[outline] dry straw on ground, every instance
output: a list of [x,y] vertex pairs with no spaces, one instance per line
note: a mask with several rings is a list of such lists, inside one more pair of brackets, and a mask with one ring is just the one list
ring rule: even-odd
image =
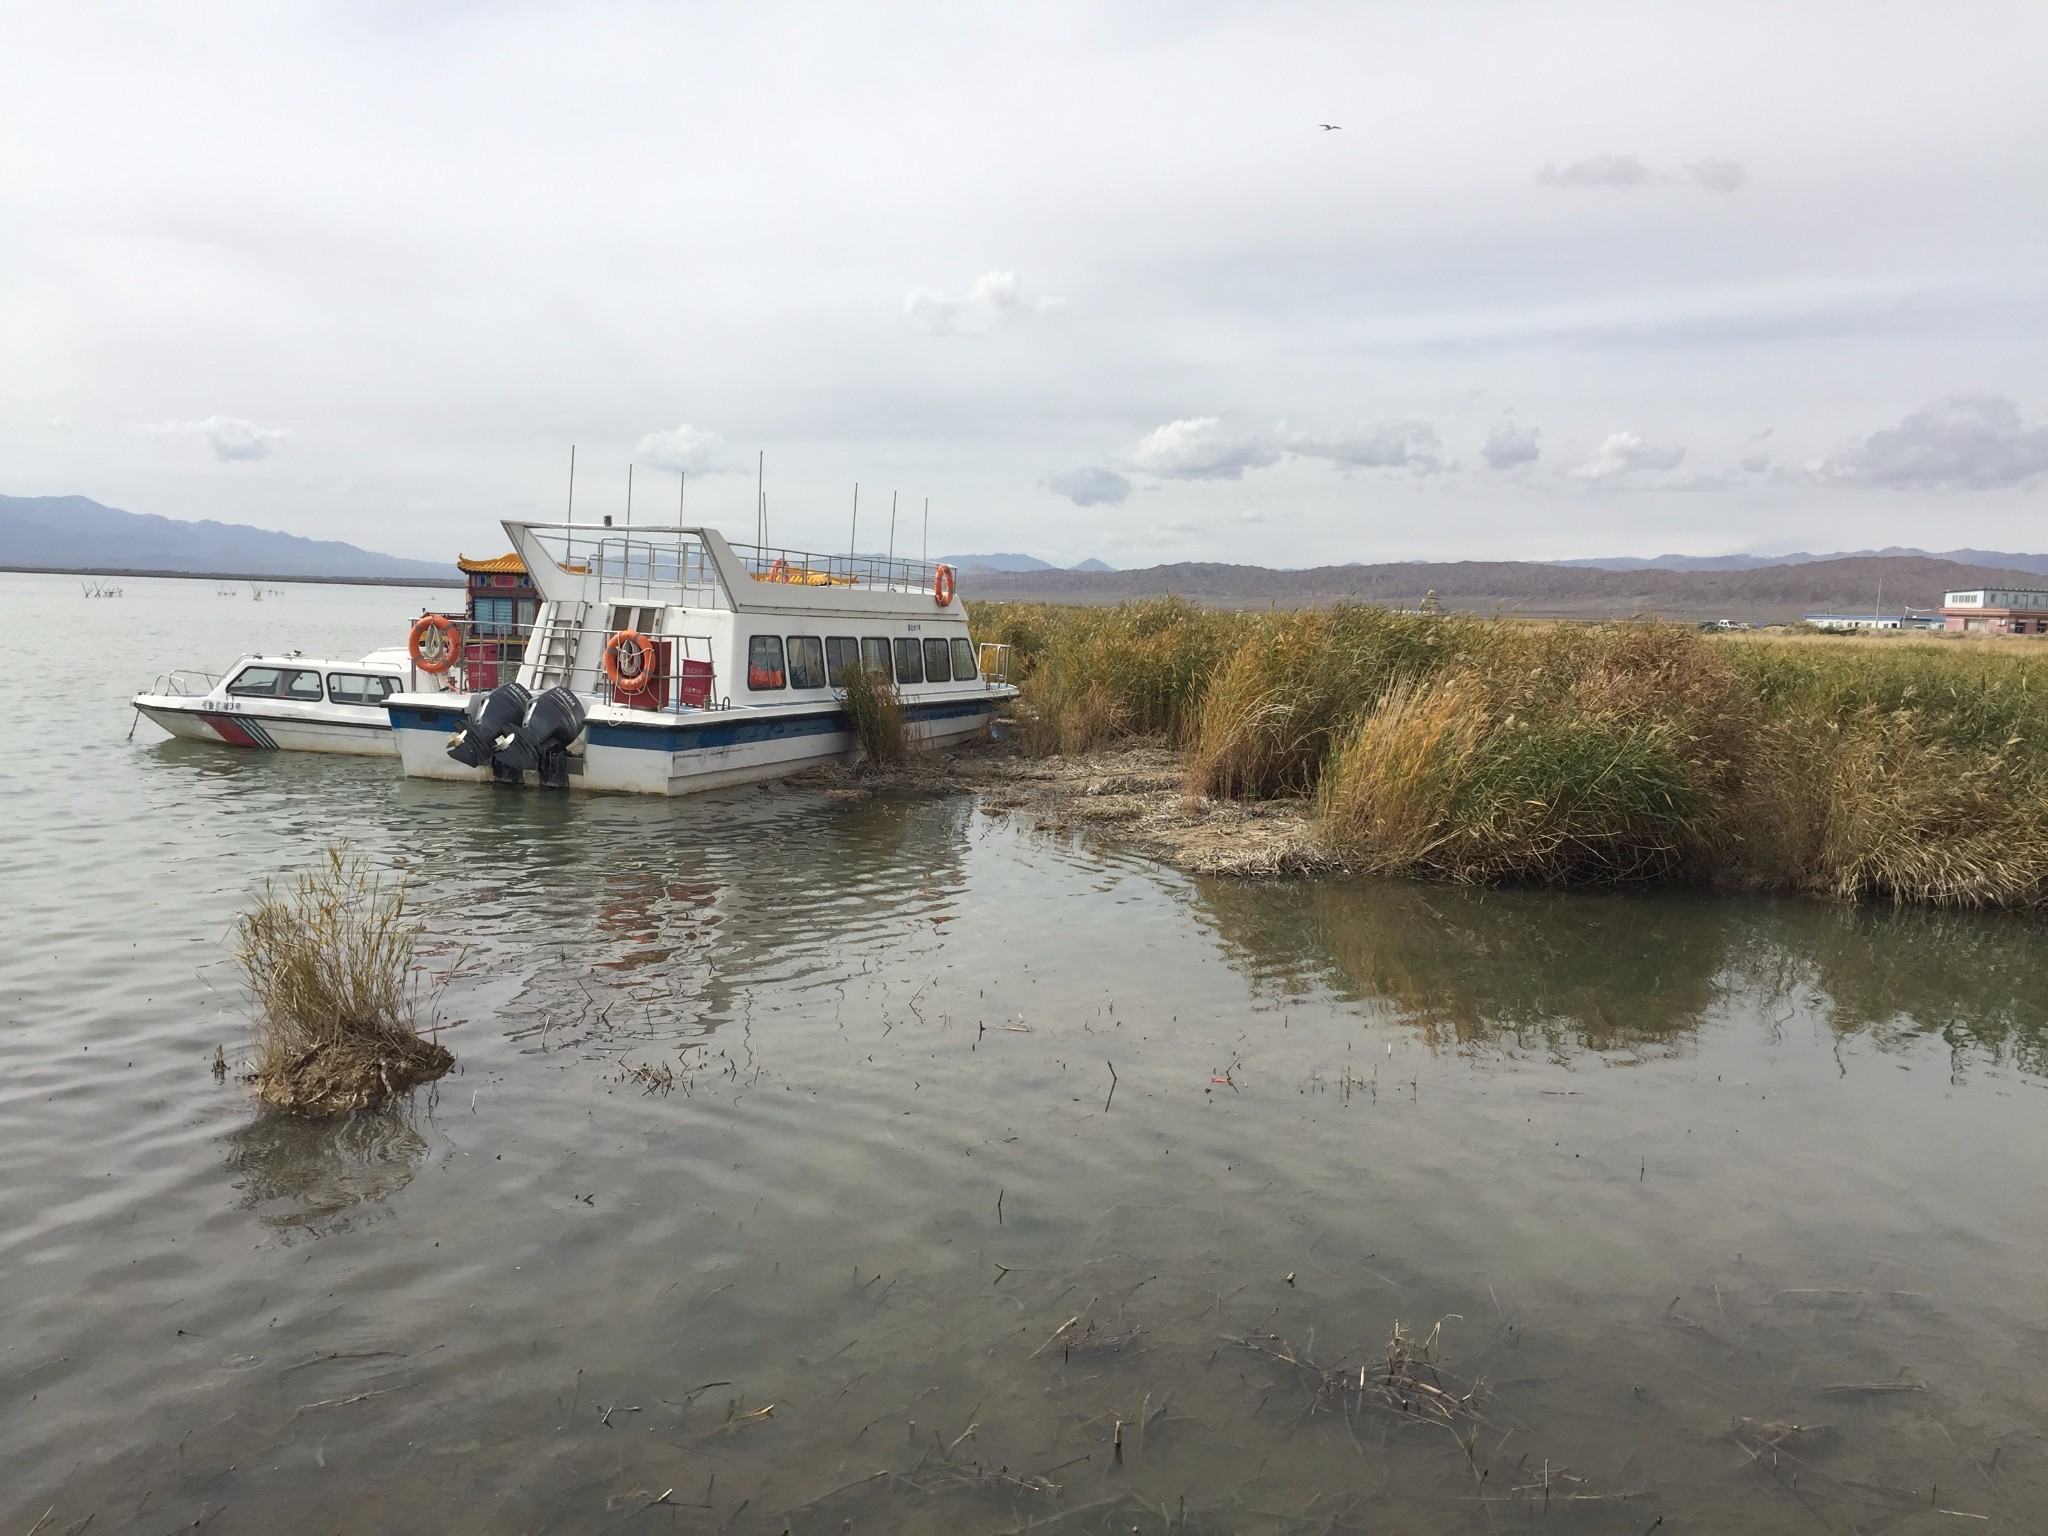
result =
[[254,1083],[266,1107],[318,1116],[361,1109],[443,1075],[454,1062],[450,1052],[419,1032],[420,983],[415,961],[420,926],[407,915],[403,886],[387,884],[358,853],[331,846],[315,866],[284,883],[266,881],[262,900],[239,919],[237,955],[256,1002]]

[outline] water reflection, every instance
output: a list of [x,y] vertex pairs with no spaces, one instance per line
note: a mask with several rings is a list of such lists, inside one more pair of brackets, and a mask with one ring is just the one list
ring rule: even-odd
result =
[[286,1115],[263,1115],[225,1136],[226,1161],[243,1209],[253,1212],[264,1225],[289,1236],[322,1236],[359,1227],[388,1213],[386,1202],[409,1184],[428,1156],[429,1144],[415,1124],[415,1110],[409,1097],[403,1104],[319,1120]]
[[1418,1030],[1433,1049],[1491,1046],[1566,1055],[1579,1051],[1661,1054],[1679,1049],[1720,995],[1720,974],[1733,921],[1715,904],[1559,893],[1470,891],[1373,882],[1306,885],[1280,890],[1225,881],[1201,885],[1200,902],[1220,939],[1251,974],[1282,987],[1322,986],[1355,1000],[1385,1005]]
[[1212,880],[1197,886],[1198,908],[1238,966],[1266,985],[1290,992],[1315,987],[1394,1012],[1435,1049],[1477,1048],[1643,1055],[1679,1053],[1710,1016],[1737,1012],[1780,1024],[1798,1017],[1892,1050],[1938,1032],[1963,1066],[1973,1057],[2039,1074],[2048,1069],[2048,979],[2037,964],[2039,928],[2007,915],[1896,912],[1695,893],[1562,893],[1462,890],[1365,881],[1275,888]]

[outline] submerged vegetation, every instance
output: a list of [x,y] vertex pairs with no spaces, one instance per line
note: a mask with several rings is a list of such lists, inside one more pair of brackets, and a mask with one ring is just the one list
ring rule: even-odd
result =
[[1405,613],[1360,606],[1282,613],[1208,611],[1175,598],[1093,609],[1003,603],[976,610],[978,637],[1013,644],[1025,676],[1020,725],[1029,748],[1067,754],[1136,735],[1160,735],[1178,750],[1188,795],[1230,803],[1292,798],[1313,802],[1318,838],[1334,857],[1357,869],[1474,883],[1708,880],[1840,897],[1955,906],[2037,907],[2048,901],[2048,647],[1933,639],[1840,643],[1716,636],[1653,621],[1583,626]]
[[407,915],[403,887],[387,885],[362,856],[331,846],[320,863],[281,886],[267,881],[261,901],[239,919],[237,957],[257,1003],[253,1081],[264,1104],[274,1109],[321,1115],[361,1109],[443,1075],[454,1063],[450,1052],[418,1031],[419,994],[414,963],[420,926]]

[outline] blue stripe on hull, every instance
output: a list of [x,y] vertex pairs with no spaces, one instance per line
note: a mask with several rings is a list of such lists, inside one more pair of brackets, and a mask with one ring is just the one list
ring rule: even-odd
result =
[[[835,707],[814,714],[735,720],[736,711],[707,712],[699,716],[651,719],[647,725],[593,721],[588,728],[589,746],[679,753],[848,732],[852,728],[843,712]],[[907,722],[923,724],[993,713],[994,699],[905,704]],[[461,724],[461,711],[387,706],[394,729],[449,731]]]

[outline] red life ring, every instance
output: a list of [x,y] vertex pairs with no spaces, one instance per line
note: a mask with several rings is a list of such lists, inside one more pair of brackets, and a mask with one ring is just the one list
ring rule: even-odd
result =
[[[653,685],[655,674],[655,652],[652,642],[637,630],[626,630],[612,634],[606,643],[603,660],[604,673],[619,693],[636,695]],[[630,645],[638,662],[628,671],[622,664],[621,657]]]
[[933,593],[936,603],[942,607],[949,605],[953,600],[956,589],[956,581],[952,568],[948,565],[942,564],[937,567],[933,584]]
[[421,671],[434,675],[445,673],[459,660],[461,651],[461,633],[459,627],[444,614],[426,614],[415,622],[409,634],[408,649],[411,658]]
[[773,582],[786,583],[790,580],[790,568],[786,558],[778,558],[771,567],[768,579]]

